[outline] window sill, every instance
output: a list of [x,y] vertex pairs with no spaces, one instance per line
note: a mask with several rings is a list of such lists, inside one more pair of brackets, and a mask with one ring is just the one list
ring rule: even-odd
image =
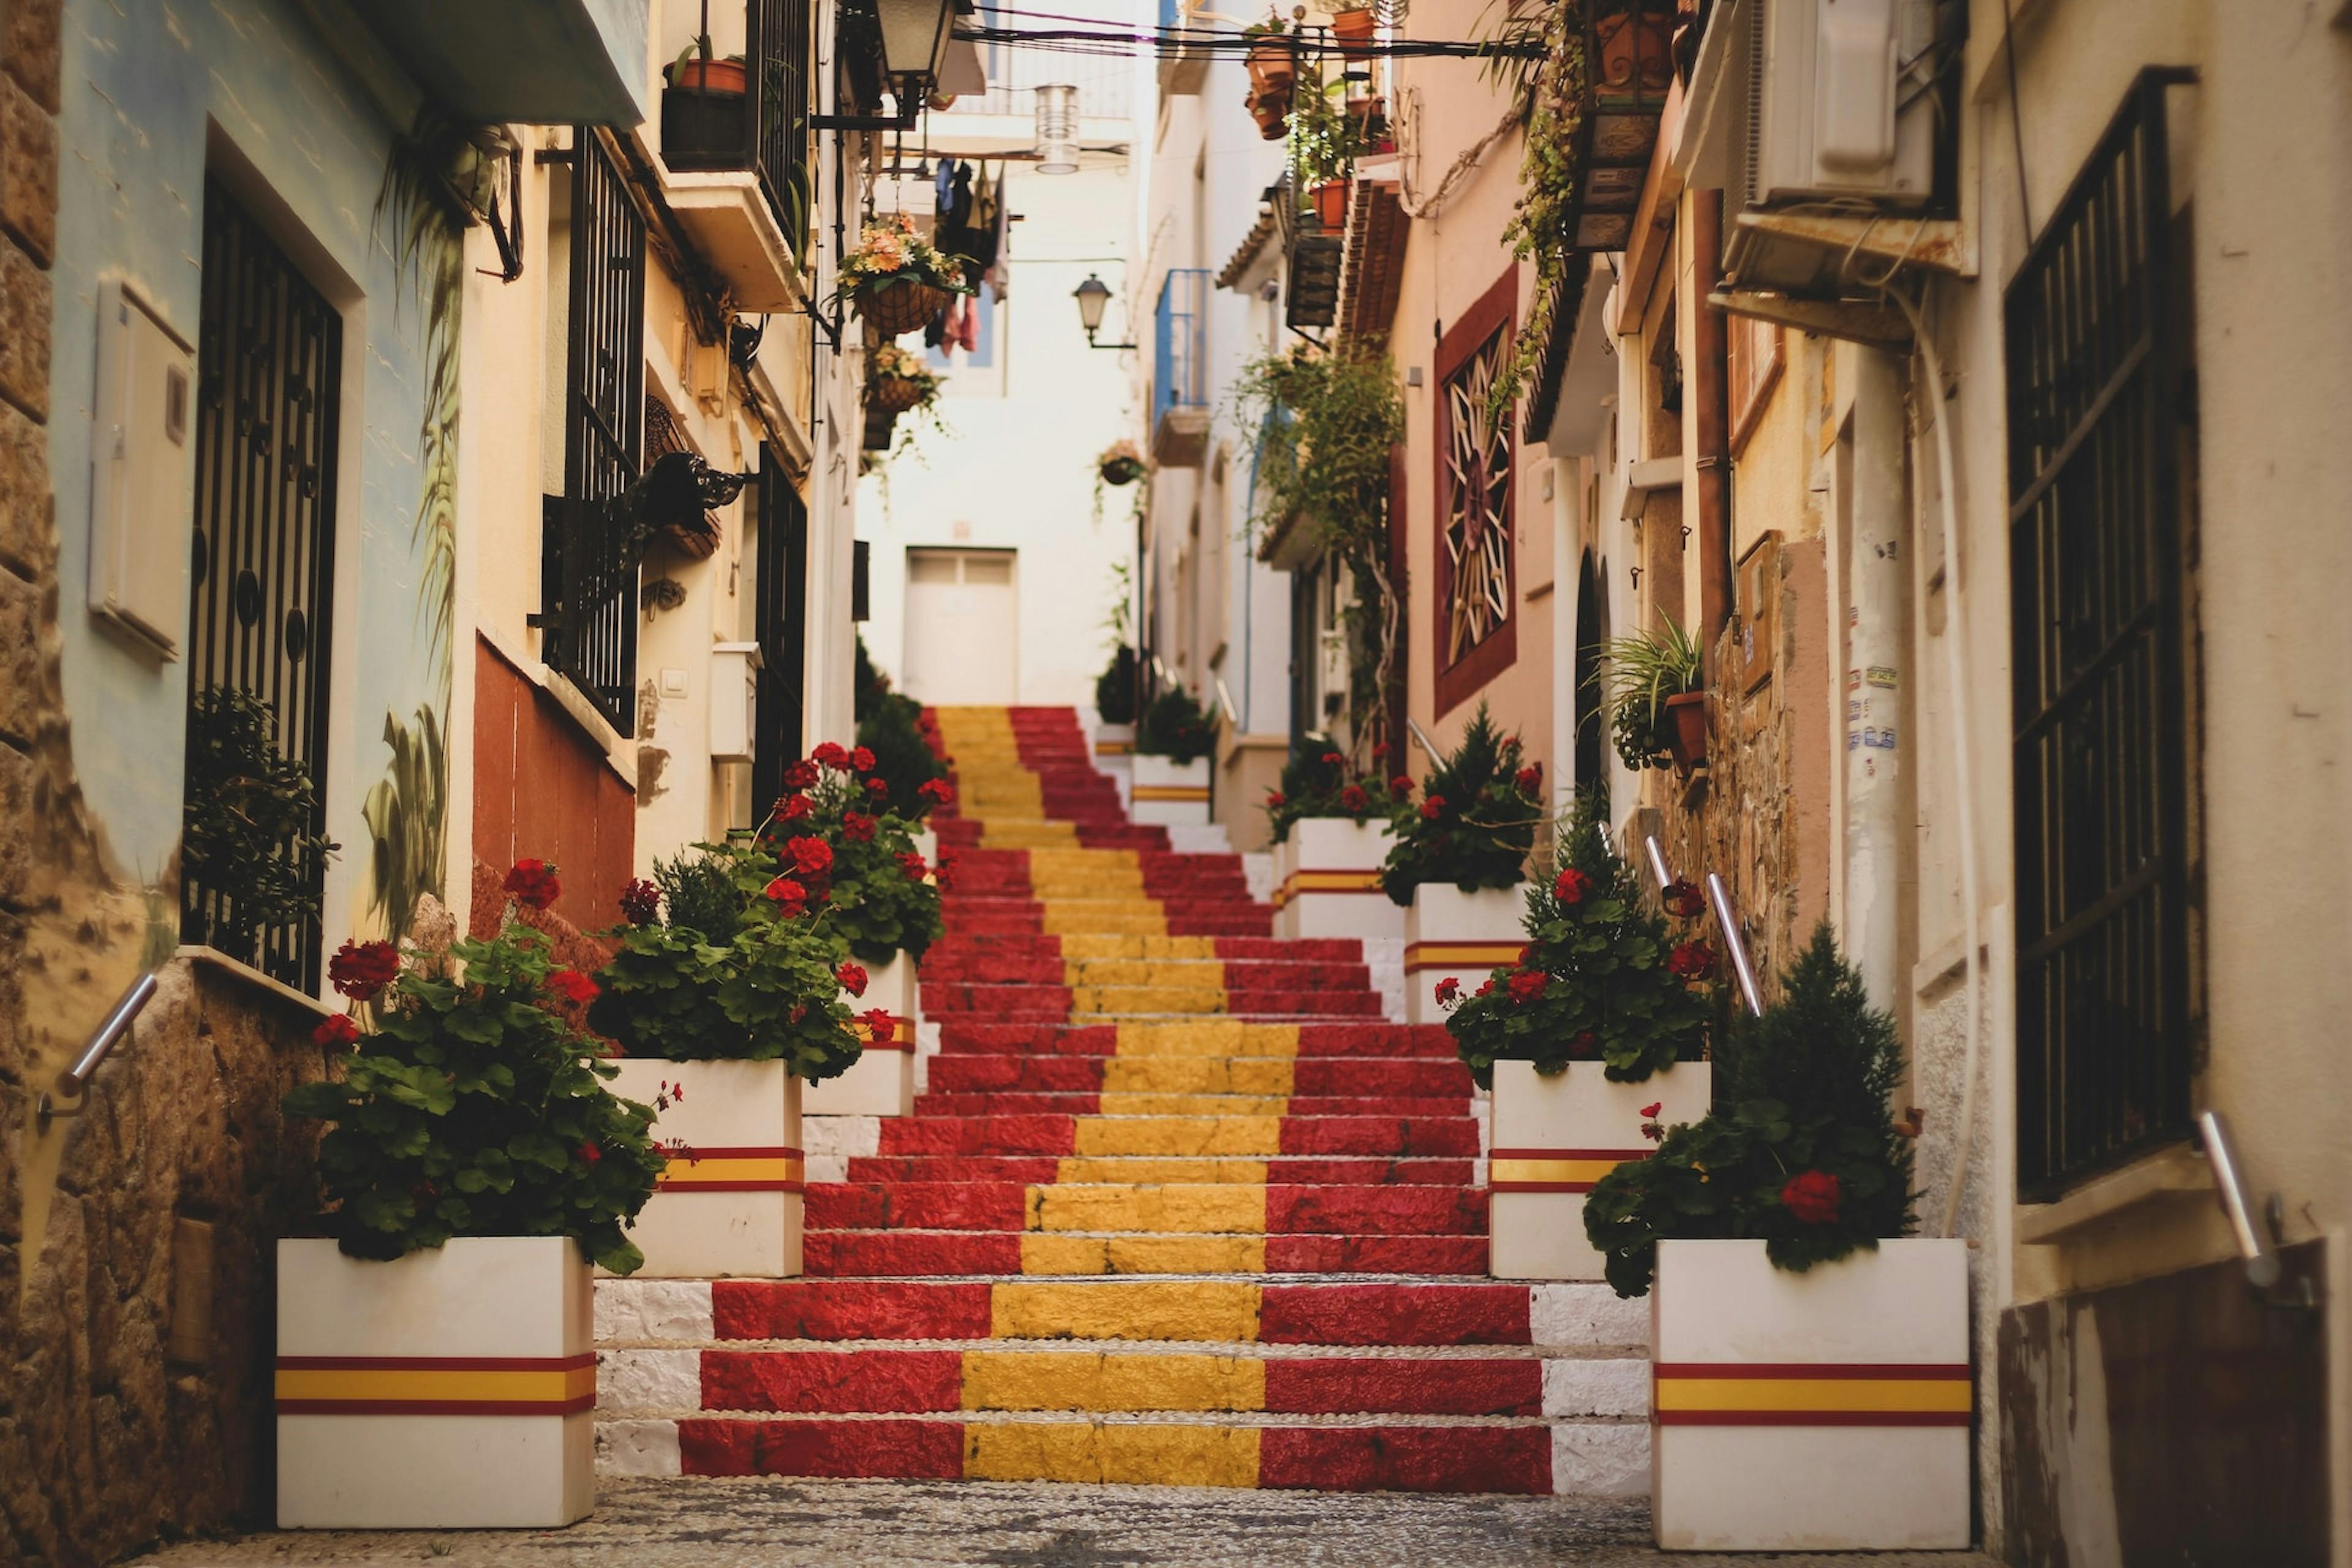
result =
[[2213,1179],[2207,1161],[2185,1142],[2160,1151],[2122,1168],[2093,1179],[2053,1203],[2018,1206],[2015,1236],[2022,1245],[2058,1245],[2082,1239],[2084,1233],[2125,1213],[2151,1205],[2200,1198],[2213,1202]]
[[180,945],[173,953],[174,960],[206,966],[233,980],[271,994],[323,1018],[334,1015],[337,1009],[272,977],[262,971],[206,945]]

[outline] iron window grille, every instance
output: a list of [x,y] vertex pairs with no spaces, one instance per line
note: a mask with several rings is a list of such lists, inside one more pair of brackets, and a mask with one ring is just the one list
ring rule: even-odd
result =
[[757,530],[754,566],[754,635],[760,654],[755,692],[755,736],[751,808],[754,822],[766,815],[771,804],[782,794],[782,772],[803,754],[807,588],[808,512],[775,452],[763,447],[756,504]]
[[745,0],[746,72],[743,94],[719,93],[699,85],[672,86],[665,92],[663,160],[677,171],[750,171],[758,174],[763,195],[793,255],[799,256],[807,235],[812,193],[809,150],[814,34],[808,0]]
[[1446,331],[1438,345],[1436,595],[1437,622],[1433,637],[1438,711],[1448,711],[1515,660],[1515,421],[1486,416],[1490,395],[1510,360],[1517,275],[1509,271]]
[[2189,1130],[2191,1056],[2182,609],[2185,574],[2177,463],[2182,351],[2163,92],[2181,73],[2143,72],[2006,291],[2018,967],[2019,1187],[2039,1197]]
[[[308,831],[323,835],[342,324],[339,312],[216,180],[207,178],[205,194],[188,672],[190,706],[208,690],[226,688],[249,694],[275,714],[277,749],[310,773],[314,803]],[[182,879],[182,940],[219,948],[298,990],[316,992],[321,976],[320,917],[253,930],[232,894],[189,873]],[[324,858],[311,853],[293,871],[315,901],[323,888]],[[192,725],[188,751],[193,763],[197,741]]]
[[541,628],[545,663],[566,677],[623,737],[633,733],[636,629],[636,552],[632,519],[616,503],[643,467],[645,223],[628,191],[626,176],[600,132],[576,126],[570,158],[572,184],[565,407],[565,487],[545,501]]

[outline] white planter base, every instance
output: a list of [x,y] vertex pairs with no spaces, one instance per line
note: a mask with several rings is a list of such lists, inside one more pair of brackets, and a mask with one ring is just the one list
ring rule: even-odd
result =
[[1164,757],[1137,754],[1133,759],[1130,816],[1137,825],[1172,826],[1207,826],[1211,820],[1210,766],[1208,759],[1201,758],[1179,764]]
[[1585,1237],[1582,1209],[1591,1185],[1621,1163],[1646,1158],[1654,1146],[1642,1133],[1643,1105],[1660,1104],[1659,1121],[1667,1126],[1700,1120],[1711,1105],[1711,1066],[1685,1062],[1638,1083],[1611,1083],[1599,1062],[1573,1062],[1558,1077],[1545,1078],[1528,1061],[1495,1063],[1490,1164],[1490,1273],[1496,1279],[1599,1280],[1604,1278],[1604,1258]]
[[1970,1544],[1970,1380],[1966,1242],[1907,1237],[1797,1274],[1772,1268],[1761,1241],[1668,1241],[1659,1247],[1654,1311],[1653,1510],[1657,1544],[1667,1549],[1793,1551],[1961,1549]]
[[1393,842],[1387,823],[1357,823],[1339,818],[1306,818],[1293,823],[1288,838],[1275,846],[1274,935],[1290,940],[1334,938],[1379,939],[1403,935],[1405,911],[1388,899],[1381,887],[1380,869]]
[[802,1086],[780,1062],[696,1061],[627,1058],[612,1088],[625,1098],[653,1104],[662,1081],[684,1086],[685,1096],[657,1116],[653,1134],[665,1143],[682,1140],[688,1156],[671,1160],[661,1184],[629,1234],[646,1258],[644,1278],[793,1277],[802,1272],[804,1158],[801,1139]]
[[1447,1013],[1434,999],[1434,984],[1449,976],[1461,980],[1463,992],[1473,991],[1493,967],[1513,963],[1528,940],[1524,930],[1525,897],[1524,887],[1465,893],[1452,885],[1424,883],[1415,889],[1412,905],[1404,912],[1404,973],[1407,1022],[1417,1024],[1443,1024]]
[[863,997],[842,997],[856,1013],[880,1006],[899,1021],[890,1041],[869,1041],[858,1060],[844,1075],[803,1086],[803,1110],[805,1115],[910,1116],[916,1087],[918,984],[914,962],[902,952],[871,973]]
[[288,1239],[278,1245],[278,1525],[289,1529],[557,1528],[585,1517],[593,1509],[595,1372],[590,1268],[567,1237],[471,1237],[383,1263],[346,1258],[330,1239]]

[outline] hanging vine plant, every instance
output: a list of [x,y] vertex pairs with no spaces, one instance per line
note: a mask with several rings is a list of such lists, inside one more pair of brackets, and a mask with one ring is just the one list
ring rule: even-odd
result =
[[1588,100],[1586,6],[1578,0],[1556,0],[1534,11],[1507,2],[1503,20],[1490,37],[1497,46],[1533,46],[1533,58],[1523,47],[1494,58],[1489,75],[1517,88],[1524,132],[1519,197],[1504,236],[1517,258],[1535,263],[1536,283],[1527,317],[1514,339],[1510,358],[1490,389],[1486,414],[1491,425],[1500,425],[1537,373],[1551,334],[1570,256],[1569,237],[1579,195],[1582,124]]
[[1235,387],[1235,413],[1243,430],[1259,432],[1252,528],[1261,538],[1292,525],[1309,527],[1323,552],[1346,569],[1354,601],[1345,615],[1351,672],[1349,700],[1357,746],[1390,740],[1383,732],[1399,635],[1402,601],[1388,567],[1391,449],[1404,438],[1404,408],[1394,366],[1386,355],[1359,348],[1321,353],[1302,345],[1287,353],[1265,355],[1245,365]]

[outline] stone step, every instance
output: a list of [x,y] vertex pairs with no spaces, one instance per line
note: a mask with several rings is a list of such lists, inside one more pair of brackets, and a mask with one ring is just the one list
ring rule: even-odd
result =
[[1402,1184],[1468,1187],[1474,1183],[1475,1163],[1462,1158],[1245,1158],[1137,1156],[859,1156],[847,1160],[845,1180],[852,1183],[971,1182],[1046,1183],[1060,1180],[1150,1183],[1223,1183],[1364,1185]]
[[884,1275],[927,1278],[970,1275],[1181,1277],[1224,1273],[1485,1275],[1487,1268],[1487,1236],[1381,1236],[1349,1235],[974,1232],[945,1230],[812,1231],[803,1236],[803,1268],[811,1279]]
[[1285,1233],[1328,1236],[1485,1235],[1486,1199],[1483,1191],[1421,1185],[1081,1183],[1066,1180],[1039,1184],[1007,1183],[809,1183],[803,1223],[809,1231],[961,1230],[997,1232],[1181,1235]]
[[1287,1093],[1302,1097],[1353,1094],[1466,1100],[1474,1090],[1468,1069],[1457,1061],[1386,1058],[1116,1058],[1087,1056],[961,1053],[938,1057],[930,1065],[930,1100],[939,1104],[949,1095],[993,1092],[1058,1093],[1139,1092],[1233,1093]]
[[886,1120],[877,1153],[886,1154],[989,1154],[1241,1156],[1305,1155],[1433,1156],[1474,1157],[1479,1153],[1476,1121],[1467,1113],[1442,1120],[1382,1117],[1175,1117],[1082,1118],[1038,1114],[971,1118],[918,1116]]

